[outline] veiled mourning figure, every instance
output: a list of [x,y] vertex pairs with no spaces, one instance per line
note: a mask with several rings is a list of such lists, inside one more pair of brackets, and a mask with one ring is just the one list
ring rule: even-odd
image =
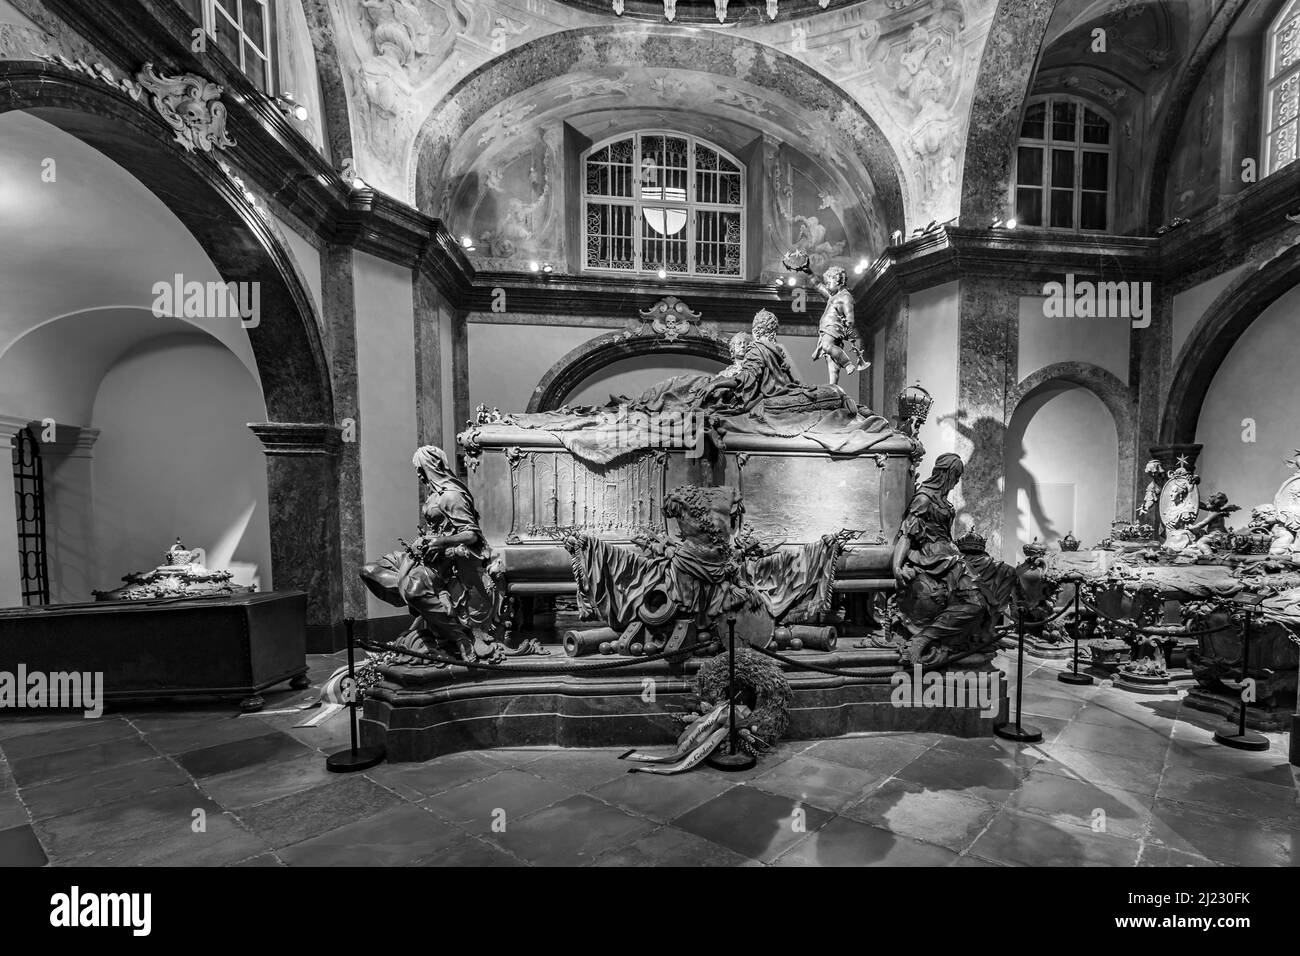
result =
[[457,651],[463,660],[493,662],[505,657],[505,646],[497,640],[503,594],[498,588],[492,554],[480,528],[480,518],[468,488],[452,473],[444,451],[429,444],[418,449],[412,459],[423,488],[429,489],[422,508],[417,540],[365,566],[359,574],[371,592],[392,605],[406,607],[416,616],[410,628],[395,642],[406,648],[427,653]]
[[930,477],[920,485],[909,505],[896,539],[893,560],[899,615],[895,622],[904,642],[902,654],[905,661],[933,667],[944,663],[957,651],[991,649],[995,639],[993,626],[997,612],[1011,597],[1017,583],[1017,569],[991,558],[983,551],[983,540],[974,535],[960,547],[952,535],[955,510],[948,497],[962,476],[964,466],[960,456],[949,453],[938,456]]

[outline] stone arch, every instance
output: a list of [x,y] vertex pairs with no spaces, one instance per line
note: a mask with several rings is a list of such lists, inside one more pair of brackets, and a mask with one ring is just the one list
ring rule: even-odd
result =
[[[261,318],[248,335],[270,422],[249,424],[263,445],[266,460],[273,575],[277,589],[307,592],[307,649],[326,652],[340,646],[336,628],[343,616],[343,573],[339,529],[338,438],[328,363],[320,334],[321,324],[295,262],[270,221],[257,212],[211,154],[185,152],[174,140],[173,131],[143,96],[138,100],[104,79],[76,69],[39,61],[0,61],[0,113],[19,109],[46,121],[111,159],[151,190],[198,242],[224,281],[257,282]],[[238,144],[229,153],[237,162]]]
[[1062,362],[1040,368],[1008,390],[1004,425],[1009,426],[1016,411],[1026,399],[1051,383],[1062,382],[1082,387],[1098,398],[1110,413],[1116,427],[1118,442],[1118,464],[1116,490],[1116,515],[1128,515],[1132,513],[1135,503],[1138,460],[1137,411],[1133,390],[1110,371],[1088,363]]
[[119,164],[159,197],[198,241],[225,280],[259,282],[262,320],[250,336],[270,416],[280,422],[327,422],[333,419],[332,396],[327,363],[313,306],[290,255],[266,221],[253,210],[211,157],[182,150],[174,141],[172,129],[142,100],[138,102],[102,81],[51,63],[3,60],[0,64],[0,112],[24,110],[67,132]]
[[1250,325],[1275,301],[1300,282],[1300,245],[1294,245],[1296,229],[1291,229],[1276,241],[1276,249],[1260,251],[1259,258],[1264,264],[1239,276],[1224,289],[1211,304],[1187,339],[1174,362],[1159,432],[1161,444],[1194,442],[1203,405],[1211,383],[1230,350]]
[[984,48],[976,81],[963,164],[960,213],[962,225],[979,228],[1005,216],[1010,194],[1012,162],[1019,133],[1022,110],[1030,92],[1056,0],[999,0]]
[[1224,0],[1213,12],[1210,22],[1193,50],[1165,106],[1153,157],[1148,166],[1150,173],[1147,195],[1147,228],[1151,233],[1165,221],[1166,191],[1170,164],[1187,120],[1187,112],[1214,55],[1226,37],[1230,28],[1247,4],[1248,0]]
[[[870,177],[889,228],[906,230],[903,169],[888,140],[871,116],[838,86],[797,59],[755,41],[725,33],[676,28],[644,35],[640,52],[647,68],[677,68],[742,78],[779,93],[813,111],[825,110],[852,146],[854,155]],[[415,139],[410,187],[418,207],[436,216],[428,201],[443,181],[446,164],[454,146],[474,121],[498,104],[529,89],[565,74],[575,63],[598,67],[623,65],[620,32],[603,26],[553,33],[514,48],[476,69],[455,85],[425,118]],[[743,51],[749,64],[742,74],[733,53]]]
[[694,356],[717,360],[725,365],[731,361],[726,341],[708,335],[692,334],[671,340],[657,336],[611,332],[592,339],[567,353],[547,371],[535,389],[527,407],[529,413],[558,409],[568,395],[589,376],[615,362],[630,358],[652,355]]

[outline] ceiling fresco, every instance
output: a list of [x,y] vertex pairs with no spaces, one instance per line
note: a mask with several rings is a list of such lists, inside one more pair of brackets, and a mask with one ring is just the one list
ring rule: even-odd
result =
[[[462,130],[481,120],[490,107],[467,92],[495,59],[545,37],[599,25],[615,49],[608,51],[593,43],[577,48],[566,62],[551,62],[546,79],[568,77],[568,107],[575,114],[589,110],[588,97],[620,96],[627,107],[669,107],[690,100],[693,78],[659,76],[641,84],[636,69],[652,69],[656,62],[644,52],[657,35],[681,29],[689,35],[713,34],[731,62],[728,71],[741,82],[726,85],[717,101],[690,101],[692,108],[729,119],[745,113],[756,132],[803,105],[798,121],[785,127],[792,146],[842,169],[854,165],[854,145],[844,139],[846,119],[816,103],[800,102],[798,84],[793,84],[794,103],[776,104],[768,73],[813,72],[836,87],[883,136],[898,183],[869,186],[869,191],[898,192],[902,207],[884,212],[892,229],[954,216],[959,202],[962,149],[973,81],[996,0],[832,0],[824,10],[817,3],[787,3],[775,22],[754,14],[757,4],[737,4],[725,25],[706,17],[685,28],[598,11],[590,4],[538,0],[330,0],[348,41],[341,45],[357,137],[357,167],[368,183],[425,208],[437,207],[443,198],[415,194],[417,151],[436,147],[426,129],[431,123]],[[510,108],[500,115],[519,136],[535,137],[534,117],[556,116],[554,94],[541,90],[534,102],[512,90]],[[764,48],[803,63],[759,70],[744,82]],[[453,143],[443,160],[454,164],[477,146],[468,141]],[[544,51],[553,61],[569,53],[562,44]],[[473,115],[465,116],[447,108],[454,99]],[[599,68],[610,64],[633,71],[609,73]]]

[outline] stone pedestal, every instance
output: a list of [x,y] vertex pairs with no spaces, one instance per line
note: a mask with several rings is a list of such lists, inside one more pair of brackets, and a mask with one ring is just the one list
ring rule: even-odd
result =
[[344,615],[344,572],[341,552],[339,512],[337,507],[339,430],[335,425],[316,423],[249,423],[249,427],[263,444],[266,455],[273,585],[276,590],[300,590],[309,595],[306,612],[308,653],[328,653],[344,646],[345,639],[341,622]]
[[[697,703],[690,684],[703,661],[693,658],[676,665],[659,659],[612,670],[581,672],[574,660],[556,652],[547,657],[514,659],[508,664],[513,672],[495,675],[479,669],[384,666],[385,679],[368,691],[360,724],[363,746],[384,746],[390,761],[421,761],[461,750],[533,746],[588,747],[669,745],[684,728],[672,715],[686,712]],[[864,731],[934,732],[963,737],[991,736],[994,726],[1008,719],[1007,682],[1002,674],[987,664],[971,663],[967,673],[984,674],[998,682],[990,715],[973,706],[921,705],[922,692],[899,694],[892,683],[901,670],[895,650],[857,649],[830,653],[791,651],[788,657],[822,666],[864,673],[866,677],[842,677],[782,666],[793,690],[787,739],[817,739]],[[648,680],[653,681],[654,702],[643,700]]]

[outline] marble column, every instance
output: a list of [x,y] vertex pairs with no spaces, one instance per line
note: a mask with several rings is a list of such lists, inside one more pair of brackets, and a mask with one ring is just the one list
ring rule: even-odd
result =
[[961,485],[962,511],[986,539],[989,554],[1001,555],[1004,506],[1005,455],[1008,385],[1016,371],[1018,296],[1000,280],[982,278],[960,280],[958,409],[966,415],[957,427],[959,452],[966,463]]
[[345,615],[344,598],[347,580],[356,578],[355,572],[348,574],[343,559],[338,498],[340,447],[340,428],[330,423],[250,423],[249,427],[263,444],[266,457],[273,586],[277,590],[300,590],[307,593],[307,651],[326,652],[342,647],[342,620]]
[[[452,314],[451,329],[452,367],[452,386],[451,390],[454,414],[454,429],[461,429],[467,426],[470,417],[469,392],[468,322],[467,313],[458,311]],[[454,441],[454,436],[447,436],[449,441]]]
[[17,533],[17,516],[11,452],[12,441],[17,432],[31,422],[30,418],[0,414],[0,448],[5,451],[0,457],[0,503],[0,607],[22,607],[21,563]]
[[[365,562],[365,527],[361,472],[360,438],[362,426],[357,368],[356,327],[353,250],[345,245],[329,244],[323,251],[321,260],[324,337],[328,352],[335,418],[342,439],[337,448],[335,503],[337,535],[336,539],[344,569],[360,568]],[[367,593],[356,573],[345,573],[342,582],[343,616],[364,620],[367,613]]]
[[443,374],[442,313],[446,306],[432,279],[421,270],[416,270],[414,277],[414,316],[416,379],[417,445],[433,444],[445,449],[454,455],[454,450],[447,447],[443,424]]

